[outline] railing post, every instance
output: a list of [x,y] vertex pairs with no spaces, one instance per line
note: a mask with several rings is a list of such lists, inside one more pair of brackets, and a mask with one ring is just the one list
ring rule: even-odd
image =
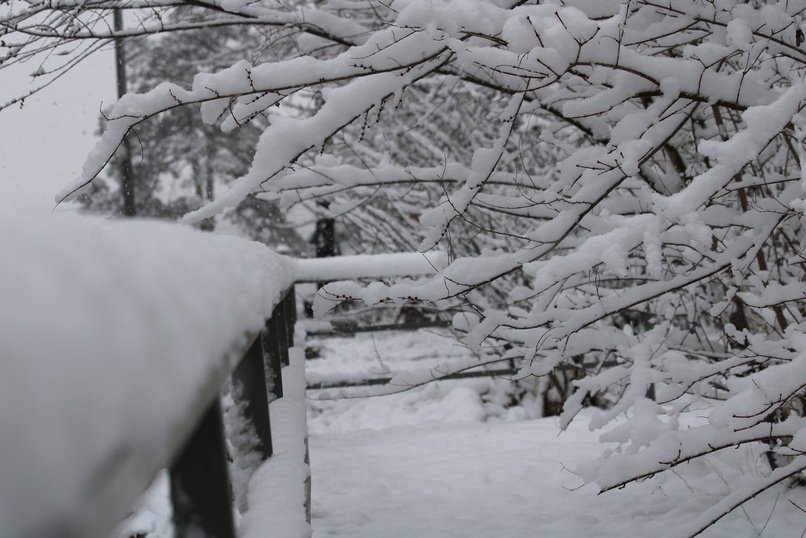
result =
[[[225,435],[219,398],[216,399],[205,414],[201,422],[170,469],[171,497],[174,513],[175,536],[179,538],[204,537],[235,538],[231,488],[228,470]],[[244,414],[255,428],[259,441],[258,449],[263,459],[270,457],[273,451],[270,423],[269,400],[283,396],[282,367],[289,364],[289,347],[293,345],[293,334],[296,317],[295,295],[293,285],[275,308],[263,331],[254,340],[231,376],[237,395],[244,404]]]
[[217,397],[206,412],[202,420],[179,456],[170,469],[171,495],[176,538],[212,537],[219,538],[236,538],[223,423],[220,402]]
[[283,301],[285,305],[286,319],[286,329],[289,347],[294,347],[294,331],[297,320],[296,298],[294,285],[292,284],[288,292]]
[[261,331],[250,346],[243,358],[234,371],[232,375],[234,390],[239,400],[243,402],[245,418],[254,426],[259,442],[257,448],[263,460],[271,456],[273,452],[270,424],[268,386],[264,349],[264,331]]
[[285,297],[276,306],[271,317],[266,323],[266,350],[272,381],[271,385],[275,397],[280,399],[283,395],[282,376],[282,367],[288,365],[288,349],[293,343],[293,336],[289,339],[289,308],[287,302],[289,296],[294,300],[294,290],[292,285]]

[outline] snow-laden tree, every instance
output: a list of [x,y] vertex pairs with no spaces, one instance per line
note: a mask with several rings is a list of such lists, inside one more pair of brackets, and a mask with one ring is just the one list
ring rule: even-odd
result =
[[[59,201],[72,199],[89,188],[127,133],[148,119],[181,108],[201,105],[201,117],[226,135],[260,115],[267,119],[249,168],[226,192],[183,218],[190,224],[212,216],[255,194],[289,203],[327,199],[331,213],[351,210],[371,230],[425,250],[444,247],[453,255],[450,265],[433,278],[389,284],[333,283],[319,297],[320,313],[343,299],[362,300],[368,304],[461,303],[466,307],[453,321],[480,358],[457,369],[509,358],[521,361],[521,376],[543,376],[566,363],[590,369],[565,408],[563,423],[570,421],[588,397],[607,391],[615,395],[614,407],[599,414],[592,425],[600,429],[626,413],[629,419],[604,436],[619,447],[578,472],[607,490],[729,447],[764,441],[773,448],[771,472],[738,489],[695,520],[685,532],[694,535],[755,494],[806,469],[806,431],[801,398],[806,384],[806,346],[803,218],[806,178],[803,174],[806,82],[802,0],[775,3],[681,0],[574,1],[561,3],[461,0],[323,1],[313,5],[240,1],[50,0],[15,4],[2,17],[7,65],[39,51],[67,47],[69,59],[117,35],[102,23],[111,8],[127,9],[141,21],[119,37],[215,26],[262,28],[279,53],[256,64],[243,60],[214,73],[199,73],[190,85],[162,84],[145,93],[125,96],[112,108],[107,130],[76,181],[59,195]],[[677,418],[694,402],[709,404],[707,424],[684,429]],[[200,7],[207,16],[166,22],[165,12]],[[402,380],[413,385],[439,373]]]
[[[129,137],[135,208],[138,216],[174,219],[215,198],[215,193],[248,169],[252,150],[265,123],[256,119],[222,140],[216,127],[203,123],[194,109],[180,107],[141,123]],[[191,81],[198,69],[211,70],[221,69],[245,54],[256,61],[265,54],[265,39],[259,32],[226,26],[206,28],[202,31],[190,33],[171,33],[128,41],[125,46],[126,58],[125,68],[130,89],[135,92],[144,91],[165,80],[181,83]],[[299,254],[306,250],[305,242],[285,219],[275,202],[248,197],[221,221],[227,227],[235,226],[240,233],[279,248]],[[93,184],[91,191],[81,200],[90,211],[114,215],[123,213],[123,201],[120,195],[122,167],[114,162]],[[191,20],[199,15],[198,9],[180,15]],[[169,13],[166,18],[169,22],[181,14]],[[203,227],[213,226],[211,218]]]

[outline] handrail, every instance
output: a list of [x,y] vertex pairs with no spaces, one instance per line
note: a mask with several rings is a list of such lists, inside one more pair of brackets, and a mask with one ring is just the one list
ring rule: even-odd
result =
[[[220,538],[235,538],[235,526],[233,521],[226,460],[225,439],[217,388],[207,395],[207,404],[198,407],[206,409],[195,430],[171,465],[171,497],[173,505],[175,532],[177,537],[192,536],[201,531],[202,535]],[[233,381],[241,386],[237,392],[244,402],[245,415],[255,428],[259,438],[258,449],[262,458],[267,460],[273,453],[269,408],[269,400],[283,398],[281,367],[289,365],[289,350],[293,343],[293,335],[297,312],[293,284],[267,320],[264,330],[254,338],[242,358],[232,372]],[[443,253],[436,253],[426,256],[415,252],[395,255],[337,257],[327,260],[327,266],[320,264],[320,260],[297,260],[296,280],[300,282],[319,277],[320,270],[332,276],[375,277],[394,275],[418,275],[432,273],[445,264]],[[310,523],[310,473],[304,482],[307,496],[305,508],[307,519]],[[210,387],[219,387],[224,379],[218,379]],[[198,469],[208,469],[202,476]],[[305,459],[307,465],[307,442]]]
[[[170,471],[175,533],[177,537],[202,535],[219,538],[236,538],[232,508],[221,406],[219,396],[223,378],[206,396],[206,402],[199,407],[206,410],[196,423],[195,431],[185,440],[181,450],[172,460]],[[236,395],[243,401],[245,416],[255,429],[259,442],[257,448],[263,461],[273,455],[269,408],[270,401],[283,397],[281,368],[288,365],[288,350],[293,344],[295,301],[293,285],[274,309],[263,330],[252,341],[240,360],[231,372],[234,384],[239,385]]]
[[[267,374],[278,393],[280,360],[287,357],[292,332],[289,313],[293,310],[293,266],[258,243],[152,222],[112,222],[81,218],[56,218],[44,223],[38,221],[10,223],[20,239],[4,246],[6,256],[0,266],[0,327],[3,331],[0,341],[0,536],[19,538],[105,537],[123,518],[160,469],[171,466],[174,480],[184,491],[173,494],[179,537],[187,535],[191,526],[206,528],[204,499],[224,499],[228,505],[220,513],[231,516],[228,483],[213,496],[182,479],[193,474],[181,471],[201,436],[210,447],[209,425],[223,383],[245,356],[263,367],[265,340],[271,369]],[[261,407],[264,418],[269,397],[265,381],[241,392],[248,401],[247,414]],[[207,533],[218,538],[235,535],[225,520],[226,531]],[[226,473],[226,462],[219,451],[217,458]]]
[[[14,276],[34,272],[40,280],[0,279],[0,295],[34,305],[12,320],[2,316],[11,311],[0,309],[0,327],[22,333],[0,341],[0,405],[0,535],[27,538],[103,538],[118,524],[161,469],[170,468],[173,510],[177,537],[202,534],[222,538],[235,536],[219,396],[223,384],[230,375],[239,386],[246,416],[257,430],[261,458],[272,455],[269,403],[283,396],[281,368],[288,364],[296,312],[293,283],[318,278],[323,268],[320,262],[284,259],[255,243],[153,222],[111,222],[79,218],[17,226],[19,233],[37,232],[13,245],[0,269]],[[438,271],[441,255],[406,254],[330,259],[331,276],[367,277],[425,274]],[[42,339],[57,342],[58,354],[28,337],[32,327],[43,327]],[[190,276],[191,283],[169,279],[170,285],[153,286],[153,281],[165,278],[167,271]],[[94,344],[94,330],[104,337],[102,344],[87,361],[82,354]],[[57,303],[48,293],[68,289],[70,299]],[[32,291],[42,283],[40,271],[51,288],[38,295]],[[239,294],[256,293],[258,298],[245,305]],[[310,477],[306,482],[308,521],[310,517]],[[43,324],[41,317],[56,308],[55,318]],[[111,282],[120,287],[114,295],[102,286]],[[66,330],[58,325],[74,318],[81,318]],[[222,309],[221,315],[199,315],[210,309]],[[226,340],[231,350],[212,352]],[[215,338],[194,331],[216,331]],[[208,297],[211,285],[218,300]]]
[[[238,346],[221,361],[221,367],[211,370],[202,384],[196,390],[196,395],[181,409],[167,410],[161,420],[166,424],[163,448],[120,443],[108,448],[106,457],[98,461],[94,472],[88,475],[83,486],[83,510],[50,514],[39,512],[35,521],[20,531],[30,538],[65,537],[86,538],[107,536],[151,482],[158,471],[170,465],[171,491],[176,536],[209,536],[219,538],[235,538],[235,533],[219,397],[222,386],[229,376],[243,387],[239,393],[245,404],[245,414],[254,426],[261,441],[259,449],[264,460],[272,454],[268,407],[269,401],[282,394],[281,377],[277,375],[281,367],[282,350],[287,350],[292,338],[287,317],[288,304],[293,298],[293,286],[274,311],[264,330],[246,339],[247,346]],[[256,371],[263,375],[262,383],[254,383]],[[264,361],[271,365],[270,370],[263,374]],[[269,394],[267,386],[273,387],[275,394]],[[150,422],[159,419],[149,416]]]
[[400,277],[409,277],[433,274],[445,268],[448,263],[448,258],[445,252],[439,251],[411,252],[380,254],[336,256],[332,257],[299,259],[295,260],[296,264],[295,274],[297,283],[369,278]]
[[310,328],[306,328],[306,337],[330,337],[354,335],[359,333],[372,332],[399,331],[414,331],[426,328],[445,328],[453,326],[451,320],[443,319],[430,320],[399,323],[389,323],[373,325],[359,325],[357,321],[352,320],[323,322],[318,324],[311,324]]

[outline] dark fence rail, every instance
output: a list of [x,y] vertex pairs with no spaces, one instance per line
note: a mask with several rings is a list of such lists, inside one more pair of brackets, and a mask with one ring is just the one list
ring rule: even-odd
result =
[[[383,385],[389,384],[394,379],[391,377],[378,377],[376,378],[368,378],[357,380],[345,380],[325,381],[308,383],[307,388],[310,390],[318,390]],[[435,375],[433,381],[463,379],[485,377],[493,377],[512,376],[518,373],[519,370],[515,368],[498,368],[479,371],[458,372],[441,376]]]
[[[517,375],[521,369],[516,367],[502,368],[492,368],[481,370],[470,369],[481,367],[479,366],[468,368],[469,371],[464,371],[442,374],[435,372],[429,381],[451,380],[486,377],[499,377],[515,381]],[[389,384],[394,381],[393,377],[386,376],[357,379],[327,380],[310,382],[306,385],[309,390],[318,390],[348,388],[384,385]],[[594,371],[598,369],[619,366],[616,361],[607,361],[603,363],[584,363],[580,364],[562,363],[556,366],[553,370],[563,372],[573,372]],[[395,385],[399,389],[405,389],[409,385]],[[419,383],[409,387],[413,388],[421,385]]]
[[327,328],[316,328],[306,331],[307,337],[326,337],[347,336],[360,333],[371,332],[394,331],[414,331],[427,328],[447,328],[451,326],[451,320],[430,320],[428,321],[423,321],[393,324],[361,325],[353,321],[333,321],[327,324]]
[[[178,538],[200,536],[231,538],[236,537],[226,450],[226,444],[220,399],[221,383],[217,388],[210,391],[203,398],[209,402],[202,419],[170,465],[171,500],[173,505],[175,534]],[[288,365],[288,350],[293,344],[293,336],[296,313],[293,285],[286,293],[267,321],[263,330],[253,339],[232,373],[233,385],[238,388],[233,392],[242,400],[246,418],[253,424],[259,440],[258,449],[263,460],[268,459],[273,453],[269,408],[270,401],[283,397],[281,368]]]

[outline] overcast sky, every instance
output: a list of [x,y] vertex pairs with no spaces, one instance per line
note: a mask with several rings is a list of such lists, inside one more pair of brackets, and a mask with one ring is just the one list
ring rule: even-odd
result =
[[[0,209],[11,206],[38,212],[51,213],[56,192],[71,181],[81,169],[83,159],[94,146],[94,135],[98,122],[98,114],[101,103],[110,104],[115,96],[113,55],[110,51],[104,51],[84,62],[38,95],[27,100],[22,108],[18,106],[0,112]],[[28,74],[37,67],[30,63],[13,70],[0,69],[0,102],[4,102],[31,87]]]

